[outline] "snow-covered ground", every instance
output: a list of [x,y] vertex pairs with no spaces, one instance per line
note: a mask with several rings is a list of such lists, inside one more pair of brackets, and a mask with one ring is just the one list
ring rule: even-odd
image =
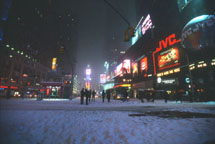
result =
[[[129,114],[134,114],[139,113],[140,108],[148,110],[164,110],[196,112],[205,113],[211,113],[215,114],[215,103],[176,103],[172,101],[166,104],[162,101],[155,101],[155,103],[142,103],[137,100],[132,100],[128,102],[114,101],[112,99],[111,103],[102,103],[100,98],[95,101],[97,102],[90,103],[88,106],[79,104],[80,99],[68,100],[50,100],[38,101],[32,100],[13,99],[9,100],[0,100],[0,138],[2,143],[40,144],[46,144],[73,143],[77,144],[82,143],[103,144],[117,143],[122,144],[126,143],[133,144],[195,144],[203,144],[207,142],[215,142],[215,118],[162,118],[155,116],[130,117]],[[114,109],[109,109],[111,107]]]

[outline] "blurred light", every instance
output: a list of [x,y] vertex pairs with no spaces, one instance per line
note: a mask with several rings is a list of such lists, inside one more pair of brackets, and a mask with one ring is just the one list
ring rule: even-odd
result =
[[28,56],[29,55],[25,55],[26,59]]
[[6,45],[7,48],[11,47],[9,46],[11,45]]
[[20,52],[21,51],[17,51],[18,55]]
[[14,55],[9,55],[10,58],[14,57],[12,56]]
[[14,49],[15,48],[11,48],[12,52]]
[[157,79],[157,83],[161,83],[162,80],[159,76]]
[[19,54],[23,55],[25,53],[22,52]]

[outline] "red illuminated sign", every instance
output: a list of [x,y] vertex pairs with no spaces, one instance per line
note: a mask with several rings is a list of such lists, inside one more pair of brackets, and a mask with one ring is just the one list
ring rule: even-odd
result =
[[168,48],[166,47],[171,46],[181,41],[181,39],[176,40],[176,38],[175,34],[171,34],[171,35],[165,38],[165,40],[163,40],[159,41],[159,48],[156,48],[156,51],[153,52],[153,57],[154,71],[155,76],[156,74],[156,69],[155,58],[155,54],[162,50],[162,48]]
[[17,90],[19,88],[17,87],[11,86],[11,89],[13,89]]
[[178,48],[174,48],[170,49],[166,51],[161,53],[158,57],[158,64],[159,70],[163,70],[163,69],[171,67],[178,65],[179,65],[179,52]]
[[8,86],[0,86],[0,88],[8,88]]
[[145,71],[146,73],[148,69],[148,66],[147,57],[144,57],[140,62],[140,66],[141,72]]

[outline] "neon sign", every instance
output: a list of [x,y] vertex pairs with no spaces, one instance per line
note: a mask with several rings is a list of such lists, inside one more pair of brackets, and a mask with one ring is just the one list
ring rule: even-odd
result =
[[174,48],[170,49],[162,53],[158,56],[158,64],[159,70],[160,70],[171,67],[178,65],[179,65],[179,52],[178,48]]
[[146,73],[148,69],[147,57],[144,57],[140,62],[141,68],[141,72],[145,71]]
[[148,29],[152,27],[152,23],[149,13],[142,24],[141,28],[142,32],[142,35],[144,35]]
[[156,48],[156,51],[153,52],[153,57],[154,71],[155,76],[156,74],[156,69],[155,58],[155,54],[162,50],[162,48],[168,48],[166,47],[171,46],[177,43],[181,42],[181,39],[176,40],[176,37],[174,33],[169,36],[164,39],[166,40],[163,40],[159,41],[159,48]]

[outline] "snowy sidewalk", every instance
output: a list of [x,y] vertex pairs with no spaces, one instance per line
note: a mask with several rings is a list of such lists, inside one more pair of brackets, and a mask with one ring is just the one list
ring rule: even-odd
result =
[[[111,144],[109,143],[118,144],[195,144],[204,144],[207,142],[215,142],[215,118],[163,118],[156,116],[128,116],[131,114],[136,114],[139,108],[150,110],[160,111],[161,109],[165,110],[191,112],[208,113],[215,114],[215,103],[181,103],[170,102],[166,104],[162,101],[155,101],[155,103],[141,103],[140,101],[134,100],[128,102],[114,101],[112,99],[111,103],[102,103],[100,98],[97,101],[88,105],[88,106],[79,104],[79,99],[70,100],[52,101],[48,100],[40,101],[16,99],[12,99],[10,100],[0,100],[0,138],[2,144],[12,144],[16,143],[27,144],[65,144],[63,143],[72,144]],[[123,108],[129,111],[116,111],[116,109]],[[107,111],[110,107],[116,108],[111,110]],[[134,109],[134,111],[130,111],[127,109]],[[43,110],[39,108],[43,106]],[[74,107],[76,111],[72,111]]]

